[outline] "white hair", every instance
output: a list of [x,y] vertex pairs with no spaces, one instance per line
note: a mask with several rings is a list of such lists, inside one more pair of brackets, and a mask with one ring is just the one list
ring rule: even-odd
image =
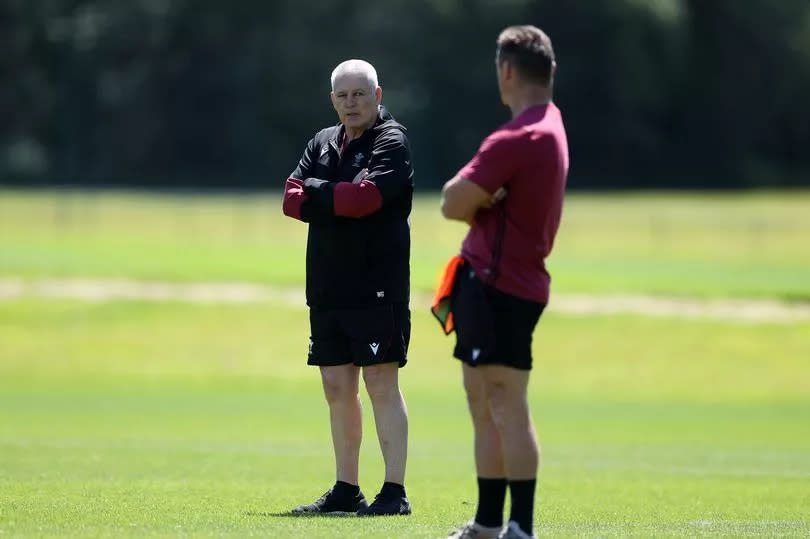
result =
[[331,83],[332,91],[334,91],[336,79],[340,76],[347,74],[357,74],[365,76],[372,92],[376,91],[379,85],[377,73],[375,69],[369,62],[358,59],[351,59],[343,62],[335,67],[331,75]]

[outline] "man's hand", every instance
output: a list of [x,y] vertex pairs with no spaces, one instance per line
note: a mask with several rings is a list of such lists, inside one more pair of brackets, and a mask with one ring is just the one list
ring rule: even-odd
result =
[[501,187],[491,196],[489,202],[490,207],[496,204],[502,200],[508,195],[508,191],[505,187]]
[[353,184],[358,184],[362,182],[368,175],[368,170],[367,168],[363,168],[354,178],[352,181]]
[[329,185],[329,181],[316,178],[307,178],[303,183],[303,188],[306,193],[312,194],[316,193],[320,190],[328,189]]
[[504,187],[500,187],[496,192],[480,205],[479,209],[490,209],[505,198],[508,192],[508,190]]

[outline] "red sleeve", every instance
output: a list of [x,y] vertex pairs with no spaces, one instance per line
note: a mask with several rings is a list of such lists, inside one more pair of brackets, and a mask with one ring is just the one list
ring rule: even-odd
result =
[[518,160],[521,154],[519,150],[520,139],[505,136],[501,133],[495,132],[484,140],[475,156],[459,171],[458,176],[471,181],[491,194],[493,194],[509,180],[517,169],[519,164]]
[[381,192],[373,182],[364,180],[357,184],[344,182],[337,183],[334,187],[334,213],[338,216],[358,218],[368,215],[377,211],[382,207],[383,199]]
[[303,181],[299,179],[290,177],[286,181],[282,207],[284,214],[298,220],[303,220],[301,216],[301,206],[308,198],[303,189]]

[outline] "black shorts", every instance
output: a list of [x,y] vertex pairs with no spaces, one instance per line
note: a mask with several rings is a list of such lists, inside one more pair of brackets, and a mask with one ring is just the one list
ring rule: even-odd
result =
[[487,364],[499,364],[523,370],[530,370],[532,366],[531,344],[533,332],[545,307],[545,304],[512,296],[483,283],[468,263],[459,268],[453,288],[452,305],[457,341],[453,356],[472,366]]
[[370,307],[356,308],[324,309],[310,308],[311,332],[307,364],[319,366],[334,366],[348,364],[363,366],[396,362],[402,368],[406,363],[411,329],[410,312],[407,303],[396,303]]

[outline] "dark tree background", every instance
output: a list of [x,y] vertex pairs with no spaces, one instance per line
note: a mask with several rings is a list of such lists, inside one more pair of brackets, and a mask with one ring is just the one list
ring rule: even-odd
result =
[[343,1],[257,0],[0,0],[0,184],[174,187],[280,188],[311,134],[336,120],[328,100],[329,74],[336,63],[353,56],[368,59],[378,68],[386,105],[410,130],[420,189],[437,188],[470,157],[483,137],[509,115],[498,99],[493,64],[494,39],[506,24],[533,23],[547,31],[554,42],[559,66],[555,99],[566,117],[572,154],[572,188],[660,187],[734,188],[763,186],[810,185],[810,8],[808,0],[429,0]]

